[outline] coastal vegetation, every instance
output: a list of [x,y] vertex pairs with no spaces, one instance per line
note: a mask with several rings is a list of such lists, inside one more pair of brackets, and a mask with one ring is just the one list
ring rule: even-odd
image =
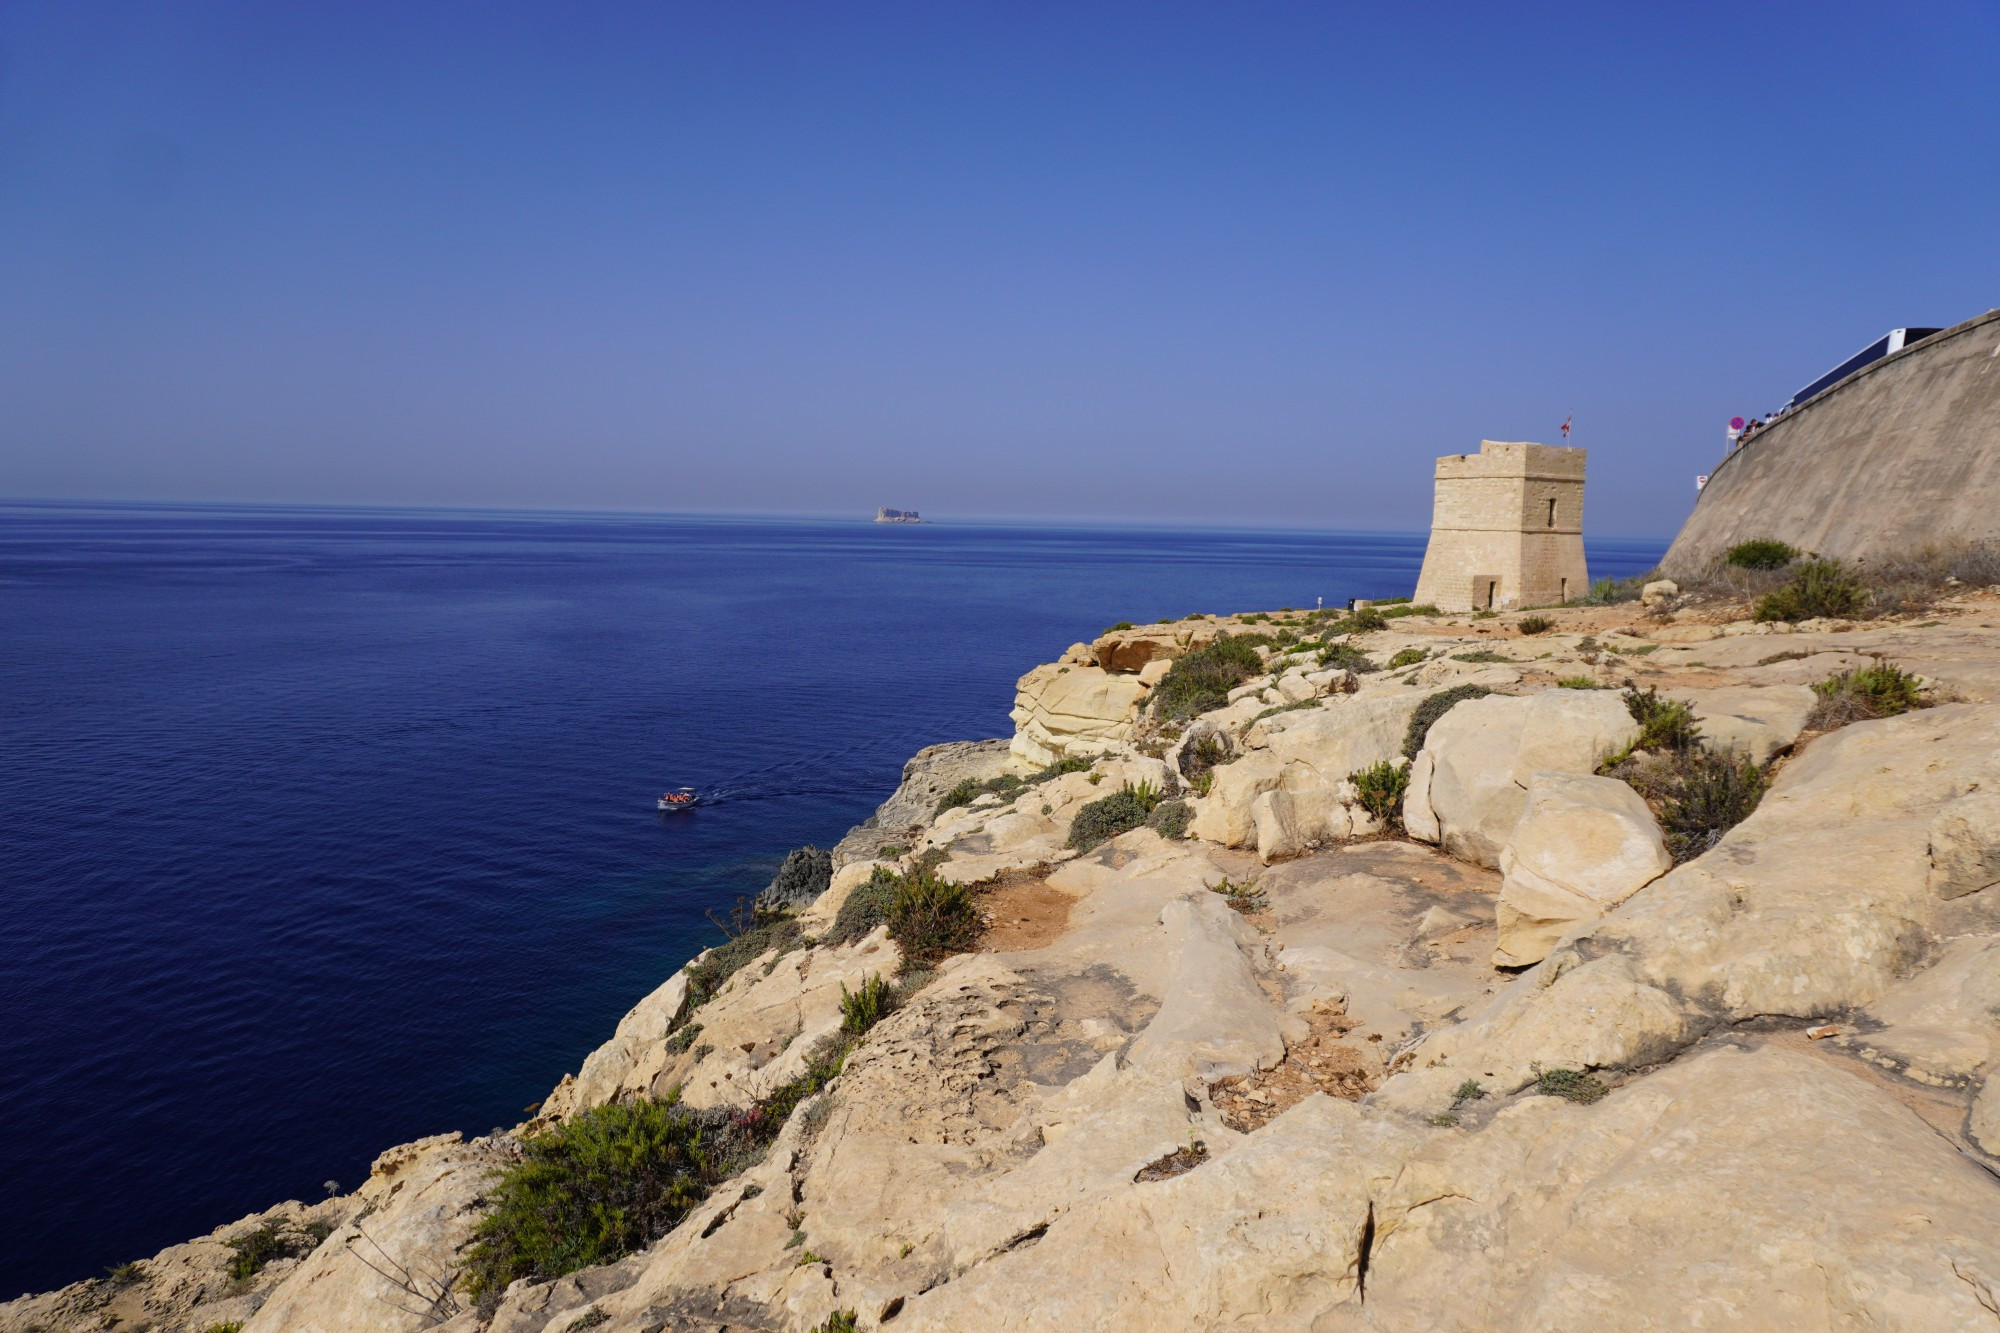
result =
[[1797,565],[1787,583],[1762,598],[1755,607],[1754,618],[1760,622],[1786,621],[1853,616],[1869,602],[1869,589],[1853,571],[1839,561],[1816,559]]
[[720,1109],[697,1110],[681,1105],[677,1089],[662,1098],[609,1103],[589,1109],[523,1144],[521,1162],[504,1172],[488,1193],[489,1209],[476,1228],[465,1271],[471,1296],[489,1306],[516,1279],[548,1280],[590,1266],[613,1262],[663,1236],[716,1186],[759,1154],[767,1137],[749,1115]]
[[1431,729],[1451,708],[1464,701],[1487,696],[1493,692],[1488,687],[1471,684],[1464,684],[1431,694],[1421,701],[1414,712],[1406,730],[1403,748],[1404,757],[1414,760],[1421,750]]
[[1409,769],[1407,765],[1385,760],[1349,774],[1349,779],[1356,789],[1358,804],[1372,816],[1387,826],[1400,827],[1402,802],[1409,783]]
[[1225,705],[1230,691],[1263,669],[1254,636],[1222,636],[1206,647],[1180,655],[1152,691],[1149,707],[1162,720],[1184,720]]
[[1853,722],[1893,716],[1930,705],[1931,701],[1920,679],[1893,663],[1884,661],[1838,674],[1811,686],[1818,698],[1806,724],[1811,730],[1831,730]]
[[1088,851],[1116,836],[1145,824],[1161,801],[1161,795],[1151,782],[1141,780],[1138,784],[1124,783],[1117,792],[1083,805],[1074,818],[1067,841],[1067,846],[1080,851]]
[[1783,568],[1803,553],[1786,543],[1771,539],[1756,539],[1741,543],[1729,549],[1725,557],[1726,564],[1744,569],[1767,570]]

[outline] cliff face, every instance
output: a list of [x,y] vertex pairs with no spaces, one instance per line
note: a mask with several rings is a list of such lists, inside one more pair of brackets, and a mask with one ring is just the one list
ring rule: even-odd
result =
[[2000,309],[1956,326],[1863,369],[1769,426],[1717,466],[1662,565],[1670,575],[1681,576],[1699,569],[1742,541],[1772,537],[1818,554],[1859,561],[1940,542],[2000,540]]
[[[1022,679],[1024,697],[1089,672],[1099,712],[1024,708],[1051,769],[995,743],[935,747],[919,756],[787,938],[696,999],[687,967],[642,1000],[528,1123],[496,1138],[427,1140],[386,1153],[359,1194],[270,1215],[315,1242],[244,1283],[228,1278],[229,1242],[257,1218],[146,1262],[128,1284],[88,1283],[0,1307],[0,1333],[108,1328],[107,1315],[177,1333],[247,1317],[246,1330],[704,1330],[927,1329],[1835,1329],[2000,1328],[2000,673],[2000,594],[1970,590],[1903,622],[1758,626],[1723,613],[1564,608],[1553,631],[1524,638],[1516,620],[1409,616],[1346,641],[1386,670],[1333,670],[1274,643],[1231,699],[1173,735],[1142,709],[1166,662],[1220,632],[1323,633],[1300,618],[1122,630]],[[905,961],[886,927],[843,932],[842,910],[876,872],[924,868],[974,888],[985,923],[976,945],[906,979],[900,1006],[856,1038],[838,1073],[784,1121],[768,1151],[652,1244],[614,1263],[509,1287],[494,1310],[469,1309],[459,1284],[470,1229],[522,1140],[599,1105],[678,1090],[691,1106],[749,1108],[796,1078],[844,1025],[843,999]],[[1671,866],[1648,806],[1599,764],[1640,733],[1617,685],[1629,681],[1686,702],[1713,744],[1779,762],[1762,805],[1702,854]],[[1888,655],[1958,701],[1815,733],[1809,684]],[[1140,826],[1082,852],[1066,844],[1078,812],[1131,783],[1188,802],[1187,837]],[[1407,764],[1402,837],[1368,811],[1353,775]],[[1488,691],[1445,710],[1404,754],[1420,704],[1457,685]],[[940,812],[939,797],[967,778],[980,794]]]

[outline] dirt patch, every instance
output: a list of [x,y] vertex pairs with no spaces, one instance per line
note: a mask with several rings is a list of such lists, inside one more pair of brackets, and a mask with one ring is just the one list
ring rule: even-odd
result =
[[1037,877],[998,883],[984,895],[981,906],[987,924],[980,945],[982,952],[1015,952],[1048,947],[1066,931],[1074,899]]
[[1362,1050],[1341,1040],[1353,1029],[1341,1005],[1321,1001],[1305,1015],[1310,1031],[1304,1039],[1288,1045],[1285,1057],[1270,1069],[1247,1076],[1226,1079],[1210,1086],[1210,1096],[1228,1126],[1240,1132],[1251,1132],[1267,1124],[1288,1108],[1316,1092],[1354,1102],[1374,1090],[1377,1081]]

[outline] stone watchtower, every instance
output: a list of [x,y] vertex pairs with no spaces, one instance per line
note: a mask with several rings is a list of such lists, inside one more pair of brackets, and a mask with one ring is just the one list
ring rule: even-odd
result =
[[1498,610],[1559,603],[1582,595],[1589,587],[1581,533],[1585,450],[1532,443],[1482,441],[1479,454],[1443,456],[1436,462],[1434,517],[1414,601],[1447,611]]

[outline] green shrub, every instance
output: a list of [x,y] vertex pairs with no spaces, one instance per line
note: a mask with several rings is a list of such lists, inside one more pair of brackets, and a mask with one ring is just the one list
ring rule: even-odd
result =
[[950,955],[969,951],[976,943],[981,925],[972,889],[939,878],[930,870],[921,870],[899,878],[890,897],[886,917],[889,935],[900,947],[906,968],[927,967]]
[[1346,670],[1358,674],[1371,673],[1380,670],[1379,666],[1368,657],[1357,647],[1350,643],[1342,642],[1329,645],[1320,652],[1318,659],[1319,665],[1323,668]]
[[1391,657],[1387,665],[1388,669],[1392,670],[1423,662],[1428,657],[1424,649],[1412,646],[1400,650]]
[[1092,761],[1083,757],[1072,756],[1060,759],[1029,777],[1026,781],[1028,785],[1038,785],[1070,773],[1087,772],[1092,766]]
[[1688,703],[1660,697],[1654,687],[1642,691],[1629,687],[1623,697],[1630,716],[1640,725],[1640,733],[1631,748],[1683,752],[1693,749],[1701,739],[1700,728]]
[[664,1044],[667,1052],[671,1054],[679,1054],[689,1049],[704,1028],[701,1023],[689,1023],[673,1030]]
[[984,789],[979,779],[967,778],[962,780],[940,798],[935,808],[934,815],[941,815],[951,809],[968,806],[983,793]]
[[585,1111],[524,1145],[523,1160],[505,1170],[488,1194],[489,1211],[476,1227],[465,1274],[474,1297],[496,1294],[516,1279],[549,1280],[583,1268],[613,1262],[661,1237],[762,1145],[744,1116],[720,1109],[694,1111],[672,1095],[665,1099],[606,1104]]
[[1315,709],[1321,706],[1321,701],[1317,699],[1308,699],[1269,707],[1260,711],[1252,721],[1256,721],[1289,712]]
[[1144,824],[1160,800],[1159,794],[1148,781],[1135,786],[1128,782],[1116,792],[1082,806],[1074,818],[1067,845],[1081,851],[1087,851],[1116,836]]
[[1165,801],[1156,806],[1147,817],[1146,824],[1165,838],[1173,840],[1184,837],[1193,817],[1193,811],[1185,801]]
[[1181,749],[1179,764],[1182,775],[1191,781],[1196,781],[1216,767],[1228,762],[1231,757],[1228,745],[1217,735],[1212,733],[1199,736]]
[[1386,760],[1348,774],[1357,791],[1357,801],[1368,813],[1386,825],[1399,826],[1401,805],[1409,782],[1409,767]]
[[1347,619],[1342,632],[1351,633],[1363,633],[1381,630],[1387,628],[1388,622],[1387,617],[1380,611],[1371,606],[1356,611]]
[[1652,575],[1643,575],[1633,578],[1621,580],[1605,577],[1594,581],[1585,595],[1577,600],[1586,605],[1609,605],[1637,600],[1641,594],[1644,584]]
[[1516,659],[1489,650],[1476,650],[1463,653],[1452,654],[1452,660],[1473,663],[1510,663]]
[[800,946],[800,927],[792,917],[782,916],[763,920],[742,930],[723,944],[712,949],[701,959],[687,966],[687,1006],[692,1009],[711,1000],[737,971],[769,950],[778,949],[782,954]]
[[1769,539],[1758,539],[1741,543],[1730,548],[1725,557],[1727,565],[1754,570],[1772,570],[1784,567],[1803,554],[1787,543]]
[[870,976],[857,991],[850,993],[843,983],[841,990],[842,1030],[856,1036],[863,1035],[898,1006],[899,996],[897,990],[878,973]]
[[859,941],[887,919],[889,907],[901,877],[885,866],[877,866],[868,881],[855,887],[843,903],[822,943],[831,946],[847,945]]
[[278,1222],[265,1221],[236,1236],[228,1238],[224,1242],[233,1253],[229,1269],[230,1278],[243,1282],[253,1277],[274,1260],[301,1256],[310,1252],[318,1242],[301,1231]]
[[1262,660],[1256,650],[1255,636],[1223,636],[1207,647],[1181,655],[1151,692],[1150,706],[1155,715],[1166,720],[1183,720],[1226,704],[1229,691],[1262,670]]
[[1255,879],[1238,883],[1225,875],[1217,884],[1207,886],[1211,892],[1223,896],[1230,907],[1240,913],[1246,914],[1263,910],[1268,905],[1265,892],[1257,887]]
[[1880,662],[1870,666],[1838,674],[1812,686],[1818,698],[1806,724],[1812,730],[1830,730],[1853,722],[1892,716],[1929,705],[1920,680],[1892,663]]
[[1523,618],[1517,626],[1521,634],[1530,636],[1542,634],[1554,627],[1554,622],[1549,618],[1537,615],[1532,615]]
[[1385,619],[1422,615],[1431,616],[1439,614],[1438,607],[1428,604],[1390,606],[1381,612]]
[[240,1333],[244,1326],[244,1321],[240,1320],[218,1322],[210,1325],[203,1333]]
[[816,1328],[812,1333],[855,1333],[857,1326],[857,1313],[853,1311],[837,1311],[828,1316],[827,1320]]
[[1485,1099],[1487,1093],[1483,1086],[1475,1080],[1466,1078],[1453,1093],[1454,1103],[1460,1103]]
[[1416,709],[1407,728],[1404,744],[1404,756],[1414,760],[1421,750],[1429,731],[1452,707],[1461,702],[1490,695],[1492,691],[1484,686],[1465,684],[1432,694],[1423,700]]
[[1538,1062],[1531,1066],[1536,1077],[1535,1088],[1539,1094],[1555,1096],[1580,1104],[1590,1104],[1602,1098],[1609,1090],[1605,1084],[1583,1071],[1565,1068],[1545,1069]]
[[1713,847],[1727,831],[1749,816],[1758,805],[1768,786],[1765,770],[1747,757],[1695,749],[1670,765],[1672,777],[1665,791],[1660,821],[1666,845],[1676,864],[1691,860]]
[[1591,677],[1585,676],[1568,676],[1557,679],[1556,684],[1558,688],[1585,690],[1607,688]]
[[142,1280],[145,1275],[142,1263],[135,1261],[130,1261],[105,1268],[106,1280],[115,1286],[126,1286]]
[[1103,633],[1107,634],[1127,630],[1134,629],[1133,622],[1122,620],[1108,627]]
[[1860,611],[1868,601],[1868,589],[1852,571],[1837,561],[1815,559],[1799,565],[1786,585],[1762,598],[1755,609],[1755,619],[1761,622],[1778,621],[1792,622],[1819,618],[1848,616]]

